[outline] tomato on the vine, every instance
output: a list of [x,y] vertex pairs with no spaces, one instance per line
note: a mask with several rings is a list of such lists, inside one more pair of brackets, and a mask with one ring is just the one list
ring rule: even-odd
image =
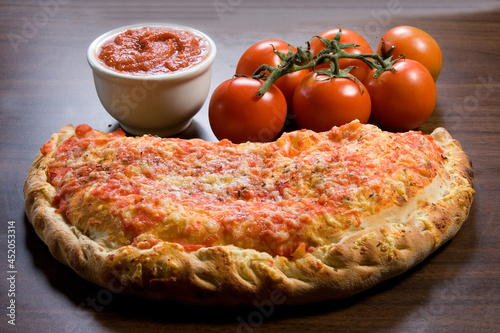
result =
[[[278,51],[287,54],[289,50],[289,44],[280,40],[265,40],[255,44],[246,50],[240,58],[236,68],[235,74],[239,74],[243,75],[252,76],[257,69],[263,64],[275,67],[281,63],[280,57],[274,52],[273,47]],[[302,78],[310,72],[307,70],[300,70],[284,75],[274,82],[274,83],[282,92],[289,106],[291,105],[295,88]],[[293,53],[297,51],[295,47],[291,47]]]
[[357,83],[354,79],[348,78],[331,78],[327,75],[311,72],[298,85],[294,96],[293,105],[293,112],[296,118],[297,124],[302,128],[313,130],[318,132],[330,130],[333,126],[340,126],[357,119],[362,123],[366,123],[369,119],[371,107],[370,95],[361,82]]
[[391,29],[384,34],[378,46],[377,53],[382,54],[382,41],[385,43],[385,52],[394,46],[394,48],[391,54],[394,58],[404,53],[406,59],[416,60],[425,66],[429,70],[435,82],[438,78],[442,67],[442,52],[437,42],[429,34],[418,28],[410,26],[399,26]]
[[[342,29],[341,32],[340,43],[347,43],[359,45],[358,47],[348,47],[344,49],[347,53],[358,54],[364,53],[369,54],[373,53],[372,49],[369,44],[361,35],[354,31],[346,29]],[[362,81],[366,78],[370,70],[369,66],[361,60],[355,59],[344,58],[339,60],[339,65],[340,69],[344,69],[350,66],[356,66],[349,72],[355,77]],[[311,47],[310,49],[313,55],[316,55],[325,48],[324,43],[318,38],[313,38],[310,43]],[[334,39],[340,29],[331,29],[319,34],[319,36],[330,40]],[[329,63],[316,67],[316,70],[321,69],[329,69]]]
[[285,99],[280,90],[274,85],[260,98],[256,96],[257,92],[261,87],[263,83],[262,81],[245,77],[237,77],[227,80],[220,84],[214,91],[210,100],[209,107],[209,121],[214,135],[220,140],[227,139],[235,143],[240,143],[248,141],[261,142],[272,141],[281,131],[285,123],[287,112],[287,107]]
[[435,108],[437,96],[435,83],[429,72],[423,65],[416,61],[409,59],[404,59],[396,62],[393,66],[395,70],[389,70],[382,73],[376,78],[372,77],[376,70],[374,69],[364,82],[366,87],[370,94],[372,106],[371,118],[376,124],[385,129],[393,131],[405,131],[415,129],[426,121],[430,116]]

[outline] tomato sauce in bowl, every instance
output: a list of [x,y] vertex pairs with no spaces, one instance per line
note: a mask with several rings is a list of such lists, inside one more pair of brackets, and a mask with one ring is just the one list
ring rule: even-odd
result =
[[105,66],[110,69],[123,73],[137,75],[153,75],[173,73],[196,66],[206,58],[209,52],[209,44],[203,37],[191,31],[169,27],[140,27],[127,30],[111,38],[110,40],[103,43],[98,51],[98,60]]
[[120,27],[109,31],[96,38],[87,49],[87,60],[91,68],[97,94],[105,110],[120,123],[121,127],[130,134],[137,135],[151,134],[161,136],[172,136],[182,131],[188,127],[192,119],[203,106],[208,96],[211,83],[212,68],[217,52],[215,42],[205,33],[189,27],[165,23],[143,23]]

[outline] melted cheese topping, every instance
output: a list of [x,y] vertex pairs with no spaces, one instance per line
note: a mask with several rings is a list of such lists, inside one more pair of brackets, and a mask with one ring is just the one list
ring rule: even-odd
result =
[[[273,143],[250,143],[235,145],[226,140],[216,143],[199,140],[163,139],[151,136],[127,137],[120,130],[106,135],[83,124],[77,127],[74,135],[59,146],[48,168],[48,178],[57,191],[54,204],[70,223],[95,240],[113,249],[127,244],[149,249],[161,241],[179,243],[189,251],[204,247],[230,244],[276,255],[293,256],[336,242],[347,232],[366,227],[370,217],[390,207],[403,205],[423,192],[433,179],[443,173],[441,150],[430,137],[417,132],[395,133],[384,132],[373,126],[355,122],[323,133],[302,130],[285,134]],[[49,154],[51,150],[44,146],[42,153]]]

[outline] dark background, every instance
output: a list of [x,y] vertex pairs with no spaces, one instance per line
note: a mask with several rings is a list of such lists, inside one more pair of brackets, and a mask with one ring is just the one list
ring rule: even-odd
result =
[[[500,232],[498,203],[500,198],[500,67],[498,59],[500,52],[500,1],[412,1],[408,0],[360,1],[300,1],[250,0],[164,1],[0,0],[0,320],[0,331],[18,332],[252,332],[496,332],[500,326]],[[414,25],[430,33],[442,47],[444,62],[441,75],[437,83],[438,100],[434,115],[419,129],[428,134],[438,126],[444,126],[459,141],[472,160],[475,172],[476,197],[469,218],[455,238],[415,268],[349,300],[292,307],[280,307],[267,304],[226,309],[193,307],[126,297],[88,283],[54,259],[34,232],[24,213],[22,187],[28,170],[38,150],[61,125],[86,123],[99,130],[110,131],[118,126],[99,103],[86,57],[86,49],[95,37],[114,28],[139,22],[172,22],[197,28],[210,35],[218,45],[218,55],[214,65],[211,92],[220,83],[232,75],[240,55],[252,44],[265,39],[278,38],[296,46],[329,28],[340,27],[356,30],[375,48],[383,32],[396,25]],[[207,102],[189,128],[178,136],[215,140],[208,124]],[[16,227],[15,298],[9,296],[7,239],[9,222]],[[16,299],[16,326],[7,325],[10,299]]]

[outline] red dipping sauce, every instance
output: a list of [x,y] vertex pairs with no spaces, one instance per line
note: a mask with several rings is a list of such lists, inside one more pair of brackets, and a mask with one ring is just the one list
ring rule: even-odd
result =
[[179,28],[163,27],[143,27],[131,29],[119,34],[108,41],[102,44],[98,52],[98,58],[101,63],[110,69],[120,72],[137,75],[156,75],[177,72],[192,67],[196,65],[206,58],[209,52],[209,43],[202,37],[193,32]]

